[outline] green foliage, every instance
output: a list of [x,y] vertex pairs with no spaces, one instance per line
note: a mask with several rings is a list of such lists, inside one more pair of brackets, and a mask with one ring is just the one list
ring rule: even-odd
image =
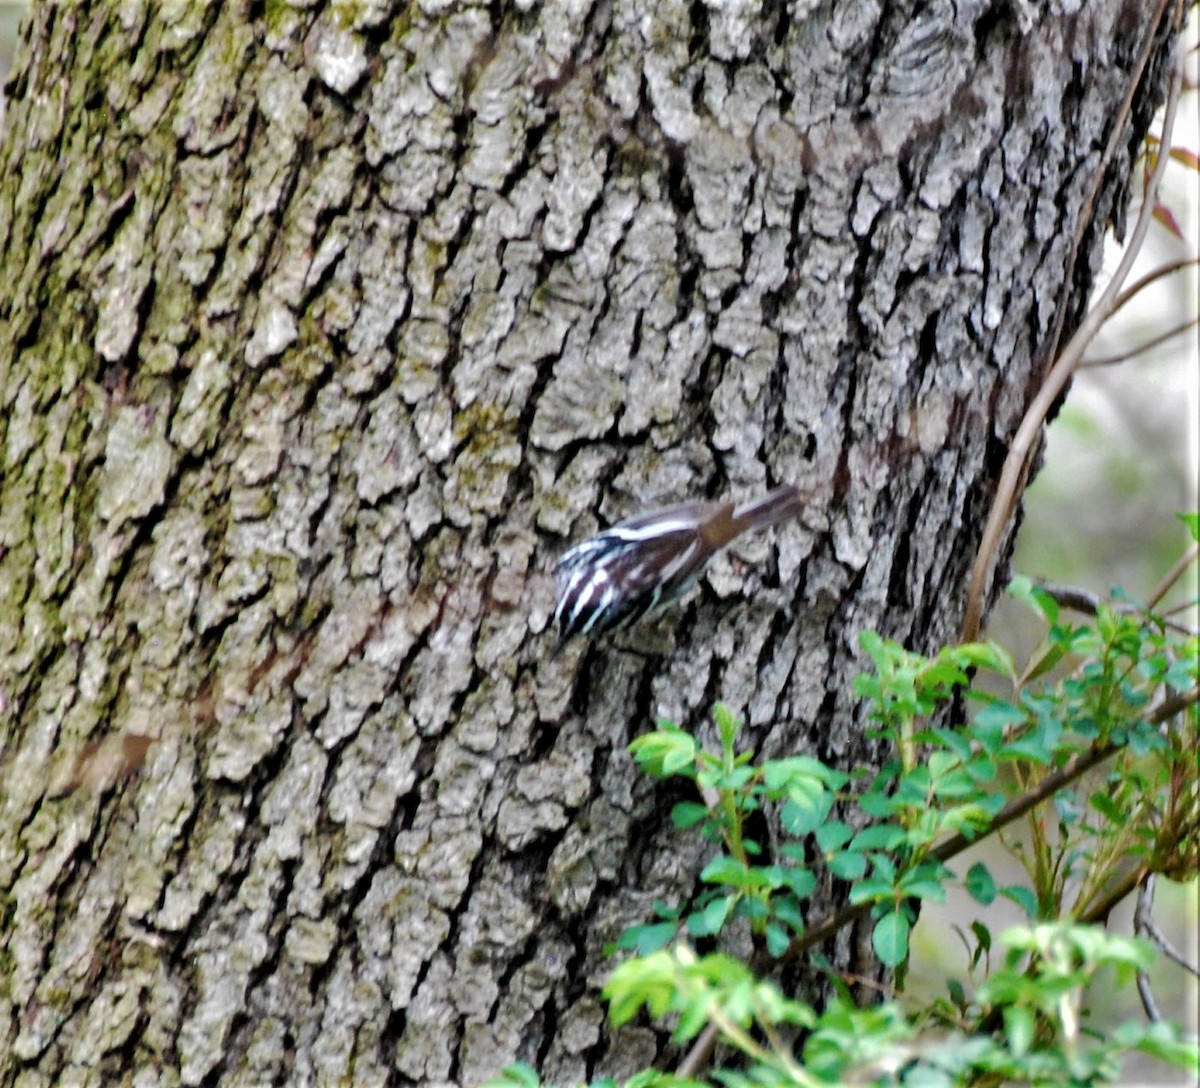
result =
[[[1088,988],[1103,970],[1124,984],[1152,960],[1152,948],[1094,925],[1149,872],[1185,879],[1196,875],[1200,805],[1196,761],[1200,645],[1151,616],[1102,605],[1090,624],[1067,624],[1050,594],[1019,578],[1009,591],[1045,621],[1045,639],[1022,667],[993,642],[950,647],[927,659],[869,632],[860,642],[873,667],[855,683],[872,727],[895,753],[876,773],[857,779],[806,755],[760,760],[738,746],[739,720],[723,705],[714,709],[718,749],[668,721],[631,744],[631,753],[647,774],[693,782],[697,797],[676,804],[671,817],[680,831],[701,834],[716,850],[700,875],[702,891],[686,905],[655,904],[655,919],[626,931],[611,951],[625,953],[604,990],[615,1026],[641,1015],[670,1022],[676,1041],[690,1042],[708,1028],[741,1055],[739,1065],[712,1073],[724,1085],[824,1085],[852,1081],[926,1086],[1013,1081],[1080,1086],[1117,1080],[1122,1055],[1135,1050],[1195,1070],[1198,1048],[1170,1024],[1126,1022],[1107,1034],[1086,1026]],[[922,901],[942,902],[953,885],[984,906],[1005,897],[1024,910],[1029,922],[995,937],[979,919],[958,931],[968,950],[970,978],[947,980],[947,996],[918,1007],[902,995],[912,930]],[[823,1012],[785,994],[761,970],[803,957],[828,970],[813,946],[863,916],[870,919],[873,952],[896,973],[897,996],[865,1010],[855,1006],[843,982]],[[971,843],[994,834],[1024,867],[1028,880],[1002,887],[979,861],[961,875],[950,865]],[[848,905],[832,917],[811,920],[809,898],[832,879],[849,882]],[[741,929],[758,950],[751,965],[722,952],[692,949]],[[783,838],[769,846],[750,837],[748,819],[768,809]],[[711,1084],[649,1069],[626,1083],[636,1087]],[[539,1078],[529,1067],[514,1066],[493,1085],[534,1086]],[[945,725],[952,706],[971,707],[966,721]]]
[[[1172,1025],[1124,1023],[1107,1038],[1083,1030],[1079,1003],[1088,983],[1106,967],[1129,973],[1148,964],[1153,955],[1143,943],[1107,933],[1098,927],[1058,922],[1012,928],[999,938],[1007,950],[1004,966],[993,973],[970,1002],[961,997],[951,1016],[919,1018],[906,1013],[898,1002],[890,1001],[865,1009],[839,997],[819,1016],[808,1004],[786,997],[774,983],[757,979],[743,962],[718,952],[701,956],[682,944],[620,963],[604,990],[615,1026],[626,1023],[643,1010],[655,1018],[672,1017],[676,1041],[692,1041],[710,1022],[748,1062],[741,1070],[722,1069],[717,1079],[726,1086],[818,1086],[851,1083],[895,1083],[920,1088],[989,1081],[1084,1085],[1115,1081],[1120,1076],[1120,1054],[1138,1050],[1183,1068],[1196,1068],[1196,1049]],[[627,1088],[680,1088],[711,1083],[649,1070],[626,1082]],[[541,1083],[529,1066],[512,1066],[489,1084],[494,1088],[534,1088]],[[963,1030],[973,1022],[1002,1024],[1004,1031]],[[783,1041],[801,1028],[804,1040],[797,1053]]]

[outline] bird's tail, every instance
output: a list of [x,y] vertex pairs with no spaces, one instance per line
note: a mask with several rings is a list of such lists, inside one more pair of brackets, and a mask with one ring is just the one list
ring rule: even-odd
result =
[[749,530],[763,529],[795,517],[800,513],[802,506],[802,494],[794,485],[786,484],[775,489],[760,498],[743,503],[734,508],[731,515],[734,531],[737,536]]

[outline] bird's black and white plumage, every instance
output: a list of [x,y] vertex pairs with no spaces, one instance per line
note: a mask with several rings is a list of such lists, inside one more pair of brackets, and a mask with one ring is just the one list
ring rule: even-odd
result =
[[689,589],[715,554],[745,532],[765,528],[798,515],[801,504],[800,491],[786,484],[759,499],[738,505],[730,502],[694,502],[677,505],[628,519],[570,549],[559,560],[555,573],[558,602],[555,615],[560,634],[560,644],[575,635],[596,635],[619,630],[675,601]]

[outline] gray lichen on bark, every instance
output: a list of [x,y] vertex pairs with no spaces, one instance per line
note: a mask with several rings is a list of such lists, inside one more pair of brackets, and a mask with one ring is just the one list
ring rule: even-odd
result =
[[[923,649],[951,636],[997,458],[1040,374],[1042,346],[1062,307],[1076,315],[1158,87],[1166,40],[1133,0],[1108,0],[1077,10],[983,5],[798,4],[284,5],[36,5],[10,87],[0,187],[0,427],[0,860],[6,988],[0,996],[0,1079],[5,1083],[474,1083],[519,1056],[559,1081],[628,1073],[660,1056],[665,1041],[642,1026],[612,1035],[596,997],[604,945],[661,900],[689,895],[703,855],[663,820],[670,798],[636,776],[624,746],[656,714],[700,727],[718,697],[747,717],[751,742],[861,765],[873,758],[849,699],[858,632],[871,627]],[[552,562],[568,541],[653,502],[706,494],[746,496],[785,479],[814,492],[803,523],[739,545],[707,575],[699,603],[666,623],[551,658]],[[1159,35],[1128,139],[1089,224],[1082,261],[1064,284],[1072,237],[1137,55]],[[840,965],[869,972],[850,933],[830,953]]]

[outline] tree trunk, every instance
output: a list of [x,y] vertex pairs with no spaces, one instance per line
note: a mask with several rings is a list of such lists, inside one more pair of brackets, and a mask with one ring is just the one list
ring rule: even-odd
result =
[[[0,882],[4,895],[0,1084],[472,1084],[520,1057],[559,1081],[630,1072],[666,1053],[648,1027],[609,1031],[598,996],[606,945],[659,900],[686,899],[705,857],[664,818],[675,794],[636,775],[625,745],[659,715],[696,727],[720,699],[748,719],[746,742],[859,767],[876,759],[851,696],[859,632],[872,628],[922,650],[954,637],[978,535],[1008,441],[1060,338],[1082,314],[1108,220],[1122,218],[1133,161],[1161,91],[1176,17],[1137,0],[1070,5],[927,3],[489,5],[35,4],[9,86],[0,187],[0,428]],[[752,496],[787,480],[812,494],[803,522],[743,542],[713,565],[696,598],[665,619],[554,655],[552,564],[566,546],[618,518],[679,498]],[[839,968],[874,973],[853,933],[826,951]]]

